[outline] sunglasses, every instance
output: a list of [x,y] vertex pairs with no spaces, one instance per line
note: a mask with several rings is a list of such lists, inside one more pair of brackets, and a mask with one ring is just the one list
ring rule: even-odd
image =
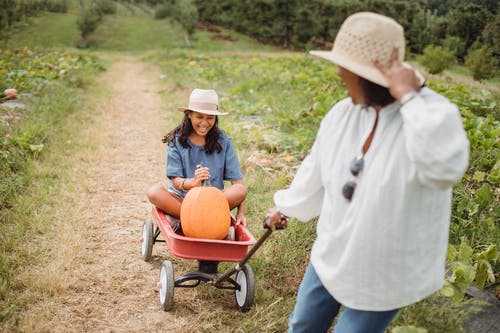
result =
[[[356,157],[351,161],[350,166],[350,170],[351,174],[355,177],[357,177],[363,169],[364,165],[364,160],[363,155]],[[356,190],[356,181],[352,180],[345,183],[342,189],[342,193],[345,199],[346,198],[350,202],[354,194],[355,188]]]
[[[353,176],[356,177],[360,174],[364,167],[364,156],[368,150],[370,146],[377,127],[379,115],[379,111],[377,111],[373,127],[369,135],[366,139],[362,147],[362,154],[352,160],[350,164],[350,171]],[[342,192],[344,198],[350,202],[353,196],[357,185],[354,180],[350,180],[343,185]]]

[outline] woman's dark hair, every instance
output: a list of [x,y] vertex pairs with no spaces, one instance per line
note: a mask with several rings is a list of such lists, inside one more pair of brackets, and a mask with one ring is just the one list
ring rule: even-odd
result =
[[[185,148],[190,148],[191,146],[188,141],[188,137],[192,132],[194,130],[192,126],[191,121],[187,115],[192,111],[186,111],[184,118],[178,126],[168,133],[162,138],[162,142],[169,144],[172,142],[175,144],[175,138],[178,137],[179,143]],[[221,134],[221,132],[218,126],[218,117],[216,116],[214,125],[211,129],[206,135],[205,152],[210,154],[216,151],[219,152],[223,149],[218,141]]]
[[359,83],[367,106],[378,106],[383,107],[394,102],[395,98],[391,95],[388,88],[384,87],[358,76],[359,78]]

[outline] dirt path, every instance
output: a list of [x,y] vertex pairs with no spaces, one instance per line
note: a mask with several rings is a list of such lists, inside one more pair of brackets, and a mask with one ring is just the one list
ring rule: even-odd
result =
[[[144,193],[149,185],[163,179],[164,146],[159,140],[165,129],[164,114],[161,97],[157,92],[166,88],[159,85],[160,74],[133,58],[121,57],[115,61],[104,75],[102,83],[110,88],[109,98],[101,103],[103,110],[94,122],[98,126],[97,149],[89,152],[86,174],[88,178],[86,182],[88,190],[80,198],[84,227],[77,231],[85,244],[66,270],[67,289],[51,301],[51,317],[42,330],[54,332],[181,332],[186,320],[173,313],[166,313],[159,309],[156,287],[160,262],[159,257],[152,263],[146,263],[141,260],[138,240],[143,220],[148,216],[149,206]],[[158,243],[153,252],[166,254],[167,248]],[[66,251],[63,245],[59,251]]]

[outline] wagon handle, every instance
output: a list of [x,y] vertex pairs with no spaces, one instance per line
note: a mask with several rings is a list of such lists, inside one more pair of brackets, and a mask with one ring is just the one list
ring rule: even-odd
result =
[[[229,277],[236,272],[241,270],[242,268],[252,256],[260,247],[264,242],[271,234],[274,230],[268,225],[269,217],[266,217],[263,222],[263,226],[266,230],[264,234],[259,238],[255,244],[241,261],[236,264],[235,267],[227,271],[221,275],[215,280],[213,282],[214,285],[217,286],[224,281]],[[282,214],[281,220],[283,224],[275,227],[275,230],[280,230],[285,229],[288,222],[288,218]]]

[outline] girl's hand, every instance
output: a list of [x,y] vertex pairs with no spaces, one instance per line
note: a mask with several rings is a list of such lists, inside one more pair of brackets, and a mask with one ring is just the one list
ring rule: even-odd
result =
[[244,214],[244,213],[238,211],[236,218],[236,225],[240,225],[240,224],[244,226],[245,228],[247,225],[247,220],[245,215]]
[[191,188],[200,186],[203,181],[206,180],[210,179],[210,172],[208,167],[200,167],[195,170],[194,177],[192,178],[193,182],[189,185],[192,185]]

